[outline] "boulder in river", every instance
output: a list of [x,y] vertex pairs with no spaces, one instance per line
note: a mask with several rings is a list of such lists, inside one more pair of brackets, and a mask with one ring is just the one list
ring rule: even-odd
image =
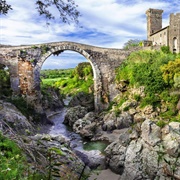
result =
[[78,92],[80,93],[76,93],[78,94],[74,96],[69,103],[69,106],[72,107],[80,105],[80,106],[85,107],[86,107],[88,111],[93,111],[94,109],[94,96],[93,94],[89,94],[82,92]]
[[111,131],[115,129],[121,129],[125,128],[130,127],[133,122],[133,118],[132,117],[128,112],[124,112],[121,114],[117,116],[115,112],[113,112],[115,111],[111,112],[105,115],[103,119],[103,125],[102,127],[104,131]]
[[92,138],[94,136],[96,128],[96,124],[97,125],[95,121],[96,117],[95,113],[94,112],[90,112],[86,114],[83,118],[79,119],[75,122],[73,126],[73,130],[77,133],[81,134],[84,137]]
[[88,112],[87,108],[80,106],[74,106],[76,107],[72,107],[68,109],[64,119],[64,124],[67,124],[72,127],[75,122],[79,119],[84,117]]

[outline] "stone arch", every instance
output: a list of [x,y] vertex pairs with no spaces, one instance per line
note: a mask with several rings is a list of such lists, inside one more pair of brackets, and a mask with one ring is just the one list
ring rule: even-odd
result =
[[175,36],[173,39],[173,52],[176,53],[177,49],[177,38]]
[[49,49],[46,53],[42,55],[40,59],[38,61],[34,68],[34,73],[33,71],[34,77],[34,86],[33,86],[35,90],[40,91],[40,71],[42,67],[43,64],[47,58],[53,54],[57,54],[58,55],[64,51],[68,50],[77,52],[78,53],[82,55],[89,61],[91,65],[93,70],[94,86],[94,100],[95,108],[98,112],[99,111],[100,105],[101,93],[102,85],[101,78],[101,74],[99,69],[98,66],[89,53],[85,50],[76,45],[60,45]]

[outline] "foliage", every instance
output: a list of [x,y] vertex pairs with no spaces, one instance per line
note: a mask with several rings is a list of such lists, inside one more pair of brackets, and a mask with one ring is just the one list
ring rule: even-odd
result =
[[147,93],[145,98],[142,99],[141,103],[141,107],[144,107],[150,104],[151,105],[154,107],[156,107],[160,105],[160,100],[159,96],[158,96],[154,94]]
[[[54,19],[55,19],[56,13],[58,12],[54,11],[54,7],[59,13],[59,18],[61,21],[61,22],[70,24],[72,22],[76,22],[74,23],[78,24],[78,19],[80,15],[80,13],[77,9],[78,6],[75,4],[74,0],[53,0],[55,1],[49,0],[35,0],[36,8],[40,16],[44,16],[45,17],[47,21]],[[2,0],[0,3],[0,14],[6,15],[9,11],[9,10],[13,10],[12,9],[11,5],[6,3],[6,0]]]
[[173,61],[169,61],[167,65],[166,63],[165,65],[161,67],[161,70],[163,74],[163,78],[166,83],[171,86],[176,85],[174,86],[178,87],[180,86],[180,82],[178,81],[180,77],[180,58],[178,58]]
[[42,54],[44,54],[49,50],[51,49],[46,45],[45,44],[40,47]]
[[34,109],[31,105],[27,104],[27,101],[21,96],[17,96],[15,97],[9,98],[8,101],[9,101],[17,107],[21,113],[29,119],[29,117],[33,117],[33,120],[36,120],[36,123],[40,121],[40,119],[39,114],[36,113]]
[[140,40],[136,39],[131,39],[129,40],[124,44],[123,49],[130,49],[128,48],[134,47],[141,46],[141,44],[142,44]]
[[180,58],[176,58],[179,56],[174,54],[161,51],[139,51],[137,52],[133,52],[128,58],[117,70],[116,74],[116,78],[117,84],[123,80],[129,82],[129,86],[133,87],[144,86],[145,90],[145,97],[141,98],[141,97],[135,94],[134,99],[139,102],[140,107],[144,107],[151,104],[155,108],[161,108],[165,109],[159,114],[162,120],[157,123],[160,127],[164,126],[168,121],[180,121],[180,119],[178,116],[178,111],[176,107],[179,100],[180,96],[179,90],[173,87],[179,87],[180,81],[179,83],[180,62]]
[[11,11],[12,9],[11,5],[7,4],[6,0],[1,0],[0,5],[0,16],[2,14],[6,15],[10,9]]
[[2,98],[2,96],[10,96],[12,92],[11,93],[10,83],[10,79],[9,70],[4,68],[6,67],[2,65],[0,65],[0,98]]
[[166,83],[164,81],[162,77],[162,72],[159,67],[165,64],[170,60],[174,58],[174,55],[170,54],[166,54],[162,52],[154,51],[136,51],[138,52],[133,52],[123,64],[117,70],[117,72],[116,79],[118,83],[120,80],[124,80],[129,81],[129,85],[145,86],[145,91],[151,94],[163,91],[166,87]]
[[156,122],[156,125],[162,128],[168,123],[164,122],[166,121],[160,120]]
[[134,97],[134,98],[136,101],[140,101],[141,100],[141,96],[139,94],[135,94]]
[[0,133],[0,171],[0,179],[3,180],[4,180],[23,179],[25,170],[25,158],[24,158],[20,149],[16,144],[16,143],[12,141],[5,137]]
[[72,74],[74,69],[55,69],[51,70],[50,69],[46,70],[41,70],[41,79],[48,79],[61,78],[70,77]]
[[161,50],[162,52],[167,54],[171,53],[169,46],[161,46]]
[[85,78],[90,75],[91,76],[93,76],[93,73],[92,68],[90,64],[90,63],[85,62],[83,63],[79,63],[78,65],[75,69],[73,73],[74,76],[76,76],[81,79]]
[[79,92],[84,92],[89,93],[89,88],[92,87],[93,83],[93,75],[92,68],[90,64],[85,62],[86,63],[80,63],[75,69],[61,70],[47,70],[42,72],[41,74],[43,75],[44,79],[42,79],[42,84],[41,86],[42,88],[48,86],[56,88],[59,88],[60,91],[63,96],[69,95],[72,96],[78,93]]

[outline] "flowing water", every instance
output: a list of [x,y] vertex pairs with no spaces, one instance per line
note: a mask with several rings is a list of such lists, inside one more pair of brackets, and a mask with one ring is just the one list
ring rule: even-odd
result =
[[60,134],[64,136],[68,139],[70,140],[70,146],[74,149],[81,150],[83,149],[88,151],[93,150],[99,150],[102,152],[103,152],[107,145],[107,143],[102,141],[91,142],[89,141],[84,140],[80,135],[72,131],[72,129],[64,124],[63,123],[66,112],[66,108],[63,108],[60,112],[50,117],[51,121],[55,124],[53,126],[49,128],[49,132],[47,132],[51,135],[58,135]]
[[72,131],[71,130],[69,127],[64,124],[63,123],[66,112],[66,110],[64,107],[59,113],[50,117],[51,121],[55,124],[49,129],[49,134],[52,135],[62,135],[66,137],[66,138],[70,140],[71,144],[71,146],[72,148],[77,147],[81,149],[82,149],[82,138],[77,134]]
[[107,145],[108,145],[107,142],[100,141],[92,142],[84,139],[78,134],[72,131],[72,129],[64,124],[63,125],[64,118],[66,114],[66,108],[63,108],[61,111],[50,117],[48,118],[55,124],[48,129],[48,133],[53,136],[54,135],[62,135],[68,139],[70,140],[70,147],[75,151],[78,156],[82,156],[80,158],[84,161],[91,159],[93,159],[92,162],[96,158],[102,159],[102,155],[104,158],[103,152]]

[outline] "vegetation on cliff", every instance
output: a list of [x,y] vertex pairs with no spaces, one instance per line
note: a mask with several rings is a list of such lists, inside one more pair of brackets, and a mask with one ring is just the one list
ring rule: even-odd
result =
[[7,180],[17,179],[21,179],[24,177],[25,165],[25,159],[22,155],[22,153],[19,147],[12,141],[5,137],[0,134],[0,172],[0,179],[2,180],[6,179]]
[[[178,114],[177,104],[180,98],[180,93],[178,88],[180,84],[180,73],[179,75],[180,70],[179,68],[180,62],[179,55],[174,54],[170,53],[165,53],[162,51],[137,51],[132,53],[124,63],[117,69],[116,74],[116,78],[117,84],[126,86],[125,91],[129,88],[136,87],[144,87],[145,93],[144,99],[137,95],[133,95],[135,100],[139,101],[140,105],[142,108],[148,105],[152,105],[154,109],[160,107],[165,104],[168,110],[160,114],[165,120],[180,121],[180,118]],[[118,103],[120,107],[124,101],[125,102],[125,97],[120,100],[123,101]]]
[[10,77],[8,69],[5,68],[7,67],[1,64],[0,65],[0,98],[2,98],[2,97],[11,95],[10,82]]

